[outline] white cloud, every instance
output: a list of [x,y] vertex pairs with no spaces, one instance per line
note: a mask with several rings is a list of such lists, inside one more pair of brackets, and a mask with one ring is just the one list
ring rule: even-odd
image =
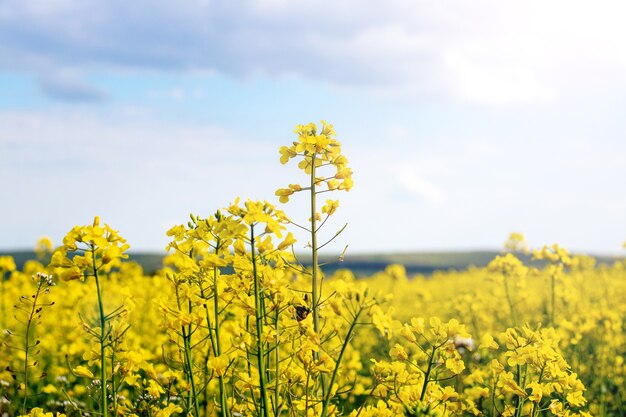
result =
[[236,132],[210,125],[186,126],[149,120],[135,120],[118,116],[115,124],[110,123],[106,115],[80,110],[69,112],[0,112],[0,178],[6,178],[3,193],[11,197],[12,204],[3,204],[0,234],[9,240],[0,241],[0,247],[30,247],[41,233],[54,236],[58,243],[64,233],[75,224],[88,221],[95,213],[124,232],[133,246],[142,249],[158,249],[164,247],[167,240],[161,226],[175,217],[184,222],[190,211],[207,216],[239,195],[254,198],[271,197],[279,181],[271,166],[278,165],[276,147],[242,137]]
[[80,79],[80,76],[73,72],[65,70],[57,73],[51,72],[44,75],[40,80],[40,87],[43,93],[51,98],[65,101],[84,102],[99,102],[107,98],[106,93],[100,89]]
[[408,165],[397,165],[390,169],[393,176],[401,191],[418,198],[419,200],[431,205],[439,205],[446,202],[447,194],[442,188],[419,173],[415,167]]
[[449,87],[453,96],[465,101],[495,105],[504,105],[529,102],[548,102],[554,98],[555,94],[554,87],[539,79],[538,71],[530,67],[521,59],[512,59],[508,61],[504,59],[494,59],[492,45],[481,45],[448,50],[444,57],[446,71],[450,76]]
[[291,2],[272,0],[220,2],[208,1],[173,3],[162,1],[110,2],[69,0],[46,2],[6,1],[0,16],[0,69],[42,72],[72,67],[84,71],[107,69],[155,69],[163,71],[218,71],[238,78],[259,74],[271,77],[299,76],[347,88],[366,88],[384,95],[420,97],[424,94],[438,94],[467,101],[498,105],[549,101],[597,76],[591,83],[605,84],[607,76],[622,87],[626,84],[626,28],[620,20],[626,6],[616,1],[593,3],[561,0],[548,3],[536,0],[523,2],[465,1],[317,1]]

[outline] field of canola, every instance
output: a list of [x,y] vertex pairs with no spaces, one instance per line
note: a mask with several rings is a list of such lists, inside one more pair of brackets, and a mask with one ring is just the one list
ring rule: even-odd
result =
[[[165,269],[147,277],[138,264],[124,261],[129,246],[120,233],[96,217],[92,224],[72,228],[56,250],[45,238],[37,246],[39,259],[30,261],[18,272],[11,257],[0,257],[0,330],[0,390],[0,416],[256,416],[339,416],[364,417],[411,416],[626,416],[626,333],[626,264],[621,260],[610,266],[596,265],[592,258],[570,255],[556,244],[533,252],[546,265],[539,269],[523,265],[514,254],[524,249],[522,236],[512,235],[506,252],[485,267],[459,272],[440,272],[431,277],[407,277],[403,266],[393,265],[372,277],[356,279],[348,269],[324,277],[317,260],[320,249],[341,234],[333,229],[332,216],[340,205],[329,197],[352,188],[351,172],[330,124],[297,126],[297,140],[279,150],[282,164],[296,160],[305,180],[275,192],[283,204],[291,198],[308,198],[311,209],[299,223],[269,202],[237,201],[211,215],[197,216],[167,232],[171,239]],[[308,233],[312,267],[304,268],[292,251],[295,229]]]

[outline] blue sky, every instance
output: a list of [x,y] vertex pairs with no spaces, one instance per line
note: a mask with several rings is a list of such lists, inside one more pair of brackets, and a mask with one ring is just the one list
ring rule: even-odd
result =
[[[350,223],[335,251],[349,243],[351,252],[370,252],[499,248],[511,231],[523,231],[533,247],[557,242],[574,250],[617,254],[626,236],[624,184],[626,165],[626,27],[622,24],[626,6],[617,1],[408,1],[211,1],[0,0],[0,176],[3,186],[0,208],[0,250],[31,248],[39,236],[50,235],[57,243],[73,225],[89,223],[96,213],[122,233],[136,251],[161,250],[167,244],[166,229],[187,219],[188,212],[206,216],[239,196],[275,201],[274,190],[298,179],[296,166],[280,166],[277,148],[292,141],[294,125],[324,119],[334,124],[354,171],[355,189],[342,195],[334,229]],[[294,218],[303,217],[303,201],[284,207]]]

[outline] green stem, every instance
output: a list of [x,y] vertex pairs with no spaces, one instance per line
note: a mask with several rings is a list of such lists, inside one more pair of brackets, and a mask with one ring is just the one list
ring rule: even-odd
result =
[[[252,356],[251,351],[246,345],[246,361],[248,377],[252,380],[253,379],[252,364]],[[253,405],[256,411],[257,415],[260,415],[260,410],[256,400],[256,396],[254,395],[254,391],[252,387],[250,387],[250,398],[252,399]],[[250,319],[250,315],[246,315],[246,333],[250,334],[252,333],[251,328]],[[232,386],[234,387],[235,385],[233,382]]]
[[337,359],[335,365],[329,384],[329,389],[325,397],[323,405],[322,416],[323,417],[327,416],[328,411],[328,407],[330,403],[331,398],[332,388],[338,372],[344,354],[351,339],[352,339],[352,335],[358,321],[358,319],[362,311],[362,308],[359,308],[355,315],[354,319],[351,323],[347,334],[344,340],[341,350]]
[[213,302],[214,311],[215,333],[214,338],[215,336],[215,352],[216,356],[221,355],[221,348],[219,328],[219,303],[218,294],[217,273],[217,269],[215,266],[213,269],[214,276],[213,289],[214,304]]
[[[314,330],[317,336],[321,338],[320,332],[321,328],[319,314],[319,302],[321,295],[321,288],[318,253],[317,238],[317,221],[316,216],[317,212],[316,205],[316,180],[315,176],[316,172],[316,154],[312,154],[311,159],[310,192],[311,228],[311,243],[312,265],[312,309]],[[326,397],[327,388],[326,379],[324,374],[320,374],[322,393],[322,398]],[[313,351],[313,360],[317,363],[320,357],[318,351]]]
[[[214,311],[215,331],[215,348],[216,356],[221,356],[222,352],[221,347],[219,325],[219,308],[218,285],[218,271],[217,267],[213,267],[213,273],[214,277],[213,282]],[[223,417],[227,417],[227,408],[226,389],[223,375],[218,376],[220,396],[220,415]],[[221,246],[219,238],[217,242],[217,247]]]
[[495,379],[492,387],[491,388],[491,411],[490,416],[493,417],[494,417],[495,409],[495,392],[497,385],[497,383],[498,379]]
[[370,391],[363,401],[354,417],[359,417],[365,406],[367,401],[372,395],[376,389],[379,385],[379,383],[377,382],[373,384],[371,389]]
[[314,154],[311,161],[310,193],[311,213],[311,241],[312,263],[312,307],[314,327],[314,331],[318,333],[320,329],[319,320],[319,306],[318,304],[320,295],[319,292],[319,278],[318,271],[319,267],[317,241],[316,197],[315,164],[316,159]]
[[[279,393],[280,381],[280,350],[279,348],[280,344],[279,321],[280,310],[276,302],[275,309],[275,334],[276,332],[275,341],[275,382],[275,391],[274,395],[275,409],[275,416],[278,417],[280,416],[282,406],[279,406],[280,397]],[[278,301],[278,297],[276,294],[276,301]]]
[[[215,326],[213,326],[210,316],[208,304],[206,302],[204,306],[211,347],[214,357],[217,357],[221,355],[221,347],[219,335],[219,307],[218,292],[217,275],[218,271],[217,267],[213,267],[213,303],[215,319]],[[228,409],[227,411],[226,389],[223,376],[218,376],[220,395],[220,417],[227,417]],[[206,298],[202,284],[199,284],[200,294],[203,299]],[[207,352],[207,361],[210,356],[210,352]],[[219,247],[220,241],[218,238],[217,247]],[[205,369],[208,371],[205,364]]]
[[[209,310],[207,303],[202,304],[204,307],[208,331],[210,340],[210,348],[208,352],[207,350],[206,356],[203,362],[206,375],[209,375],[208,364],[209,359],[212,351],[215,358],[219,355],[217,355],[216,345],[214,337],[214,330],[215,330],[212,326],[210,317]],[[204,290],[201,283],[199,283],[199,287],[200,293],[201,298],[205,300],[207,299],[204,293]],[[220,402],[221,400],[221,394],[220,396]]]
[[[540,402],[538,402],[534,404],[533,405],[532,417],[536,417],[539,410]],[[542,367],[540,373],[539,377],[537,382],[540,384],[542,383],[542,379],[544,374],[545,367]]]
[[[187,408],[190,409],[193,402],[193,408],[195,413],[195,417],[199,417],[200,415],[197,392],[196,391],[195,380],[193,372],[193,362],[191,350],[191,327],[188,332],[184,325],[181,325],[181,330],[183,338],[184,356],[184,370],[191,386],[192,390],[188,399],[188,404]],[[178,309],[181,312],[180,296],[179,298],[178,287],[176,287],[176,297]],[[187,311],[191,312],[189,306]]]
[[433,345],[431,353],[429,357],[429,361],[427,369],[424,378],[424,382],[420,397],[420,401],[423,401],[426,393],[428,382],[429,384],[429,379],[434,362],[435,358],[435,355],[437,347]]
[[309,401],[310,395],[309,391],[310,376],[311,374],[309,369],[307,369],[306,377],[305,390],[305,410],[308,410],[309,408]]
[[[518,395],[517,393],[516,398],[516,414],[515,412],[516,417],[521,417],[524,402],[523,398]],[[517,365],[517,383],[520,388],[523,389],[523,388],[521,366],[522,365]]]
[[23,414],[26,414],[26,409],[28,394],[27,396],[28,388],[28,365],[30,345],[30,331],[33,319],[36,309],[37,305],[37,301],[40,294],[42,284],[40,279],[38,283],[37,290],[35,294],[30,313],[26,329],[25,340],[25,346],[24,353],[25,351],[24,370],[24,396],[22,408],[23,408]]
[[115,382],[115,346],[112,347],[111,356],[111,389],[113,404],[113,416],[117,416],[118,403],[117,398],[117,390]]
[[251,240],[251,253],[253,268],[254,289],[255,307],[255,314],[257,337],[257,359],[261,401],[261,408],[264,417],[269,417],[269,405],[266,381],[265,354],[263,339],[263,320],[261,299],[262,295],[261,285],[256,263],[254,225],[250,225]]
[[106,317],[104,313],[104,309],[102,299],[102,295],[99,280],[98,271],[95,260],[96,256],[94,247],[91,248],[92,256],[92,263],[96,285],[99,310],[99,317],[101,332],[99,342],[100,346],[101,366],[101,393],[100,404],[102,409],[101,412],[103,417],[108,417],[107,394],[106,365],[105,348],[105,344],[106,332],[105,328],[106,322]]
[[193,373],[193,363],[191,351],[191,342],[190,344],[191,335],[187,333],[183,325],[182,329],[185,353],[185,359],[188,376],[191,385],[192,391],[192,399],[195,416],[198,417],[201,415],[200,414],[197,393],[195,383],[195,379]]
[[[204,303],[205,314],[210,341],[211,343],[210,350],[207,354],[207,361],[210,356],[211,352],[212,352],[214,356],[218,356],[217,344],[215,340],[214,332],[217,327],[214,328],[210,316],[209,308],[207,303]],[[204,291],[201,284],[199,286],[200,291],[200,295],[202,299],[206,299]]]

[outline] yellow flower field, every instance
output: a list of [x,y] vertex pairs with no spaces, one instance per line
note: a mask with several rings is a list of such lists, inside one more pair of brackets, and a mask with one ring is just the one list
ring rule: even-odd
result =
[[[295,142],[280,149],[280,162],[287,165],[294,158],[305,179],[277,190],[281,204],[298,197],[308,200],[310,212],[291,215],[288,205],[278,207],[265,201],[237,200],[216,212],[190,216],[188,224],[175,226],[166,233],[171,239],[165,268],[148,277],[136,263],[126,261],[129,244],[116,229],[96,216],[92,224],[73,227],[55,250],[45,239],[37,245],[38,260],[28,261],[20,272],[10,257],[0,257],[0,415],[65,416],[325,416],[378,417],[387,416],[626,416],[626,331],[626,264],[596,265],[592,258],[571,255],[557,244],[534,251],[534,257],[544,263],[540,269],[524,265],[515,254],[525,250],[521,235],[512,235],[505,252],[484,268],[434,273],[432,277],[408,277],[402,265],[393,265],[373,276],[358,279],[347,269],[326,277],[318,262],[320,250],[342,232],[327,232],[340,202],[330,197],[353,188],[352,174],[331,124],[297,126]],[[297,230],[307,233],[310,262],[303,266],[292,250]]]

